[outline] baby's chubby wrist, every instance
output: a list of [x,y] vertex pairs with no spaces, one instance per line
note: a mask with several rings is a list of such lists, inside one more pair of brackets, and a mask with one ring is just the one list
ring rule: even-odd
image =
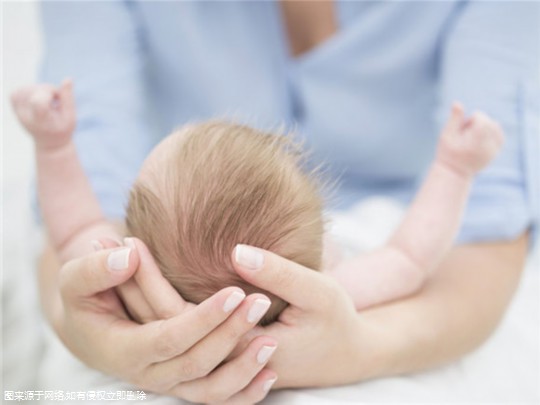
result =
[[477,172],[477,171],[470,168],[465,165],[460,164],[460,162],[454,159],[443,152],[439,151],[437,154],[433,164],[434,167],[445,171],[465,181],[472,181]]
[[57,162],[60,160],[68,159],[72,159],[72,156],[77,156],[76,148],[74,142],[70,139],[66,142],[52,145],[50,144],[42,144],[36,141],[34,147],[36,159],[43,161],[53,161]]

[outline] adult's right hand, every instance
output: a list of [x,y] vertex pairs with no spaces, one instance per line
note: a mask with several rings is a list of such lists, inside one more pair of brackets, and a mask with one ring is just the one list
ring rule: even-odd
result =
[[[254,403],[264,398],[276,376],[275,372],[264,368],[277,345],[277,340],[267,336],[255,337],[240,355],[222,364],[244,334],[252,329],[268,308],[270,300],[262,294],[253,294],[247,297],[240,288],[232,287],[225,288],[197,306],[183,301],[162,276],[145,246],[138,240],[132,240],[132,246],[101,250],[93,254],[66,263],[60,270],[59,281],[62,305],[56,317],[55,327],[64,344],[80,359],[89,366],[132,383],[143,389],[196,402]],[[152,280],[150,287],[160,286],[159,291],[151,288],[142,291],[141,299],[145,299],[153,308],[160,308],[154,301],[164,302],[175,294],[176,315],[141,325],[131,320],[113,288],[129,280],[143,265],[147,280]]]

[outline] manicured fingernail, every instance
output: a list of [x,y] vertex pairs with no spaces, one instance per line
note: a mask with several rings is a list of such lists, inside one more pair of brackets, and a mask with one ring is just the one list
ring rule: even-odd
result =
[[264,392],[268,392],[276,381],[277,381],[277,378],[273,378],[268,380],[263,384],[263,390]]
[[266,313],[272,303],[266,299],[256,299],[253,303],[251,307],[248,312],[247,321],[251,323],[257,322]]
[[257,354],[257,361],[259,364],[263,364],[267,362],[277,347],[278,346],[263,346],[259,351]]
[[95,251],[99,251],[104,249],[104,246],[97,240],[91,240],[91,243]]
[[249,246],[240,244],[236,246],[235,253],[235,259],[237,263],[246,268],[250,270],[257,270],[262,267],[264,262],[264,258],[263,254],[259,251]]
[[232,311],[234,309],[242,302],[245,297],[245,293],[238,291],[233,291],[235,292],[231,293],[225,302],[223,306],[223,310],[227,313]]
[[108,259],[108,267],[112,270],[117,270],[115,271],[123,270],[127,269],[129,264],[129,257],[132,249],[127,247],[116,250],[109,254]]
[[132,238],[127,237],[123,239],[124,245],[130,248],[135,249],[136,249],[136,246],[134,241],[133,238]]

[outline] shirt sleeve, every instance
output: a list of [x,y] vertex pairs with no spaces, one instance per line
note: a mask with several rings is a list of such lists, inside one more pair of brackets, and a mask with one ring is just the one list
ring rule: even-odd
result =
[[442,127],[453,101],[461,101],[469,113],[479,110],[488,114],[502,125],[506,140],[500,155],[476,178],[458,239],[461,243],[479,241],[510,240],[530,229],[535,234],[537,229],[540,205],[539,190],[540,184],[539,171],[540,63],[539,39],[540,35],[540,2],[469,2],[458,6],[441,43],[440,64],[440,89],[437,116],[438,126]]
[[124,2],[41,2],[41,13],[44,36],[44,54],[39,80],[58,84],[63,78],[71,77],[74,81],[77,110],[77,126],[74,139],[84,169],[89,178],[106,216],[115,219],[123,218],[128,191],[144,158],[151,148],[152,138],[149,131],[146,96],[144,52],[141,34],[132,6]]

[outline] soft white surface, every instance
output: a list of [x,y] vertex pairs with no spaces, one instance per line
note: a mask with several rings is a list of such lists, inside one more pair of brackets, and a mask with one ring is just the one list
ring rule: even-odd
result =
[[[39,37],[37,33],[35,3],[4,3],[3,33],[2,130],[3,145],[2,162],[4,175],[2,183],[3,212],[2,275],[2,365],[4,390],[50,390],[54,389],[75,390],[126,390],[127,386],[86,368],[71,356],[41,324],[35,284],[35,241],[39,239],[38,230],[32,227],[29,204],[30,176],[32,169],[32,152],[30,140],[22,133],[6,103],[8,93],[17,86],[32,81],[40,49]],[[502,324],[492,338],[478,350],[464,359],[447,367],[427,373],[329,389],[291,390],[274,393],[265,401],[270,404],[324,404],[389,402],[393,403],[414,402],[440,403],[444,402],[521,403],[540,403],[540,369],[540,286],[537,249],[535,260],[530,259],[520,288]],[[348,213],[335,215],[334,231],[348,251],[370,248],[382,242],[399,218],[400,209],[390,201],[372,200]],[[178,401],[164,398],[153,398],[157,404],[176,403]],[[358,230],[359,223],[364,233],[352,235],[353,230]]]

